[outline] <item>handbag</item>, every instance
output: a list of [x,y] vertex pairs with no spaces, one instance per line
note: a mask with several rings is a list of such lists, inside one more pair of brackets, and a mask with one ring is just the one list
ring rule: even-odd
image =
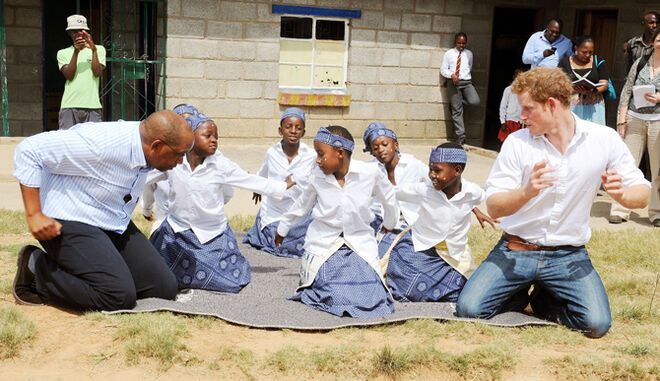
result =
[[[613,101],[617,100],[617,95],[612,82],[611,78],[608,78],[608,88],[603,94],[605,100]],[[598,61],[598,59],[597,55],[594,55],[594,61],[596,64],[596,68],[598,68],[601,64],[605,63],[605,60],[602,60]]]

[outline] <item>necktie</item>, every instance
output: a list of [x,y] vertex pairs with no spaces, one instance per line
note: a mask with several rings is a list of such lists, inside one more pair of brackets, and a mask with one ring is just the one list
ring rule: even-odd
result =
[[455,74],[458,79],[459,77],[460,69],[461,65],[461,61],[462,51],[459,51],[459,54],[457,58],[456,65]]

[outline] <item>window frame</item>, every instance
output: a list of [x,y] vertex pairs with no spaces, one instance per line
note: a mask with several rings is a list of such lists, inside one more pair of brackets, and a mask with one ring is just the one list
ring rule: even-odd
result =
[[[298,62],[294,62],[282,61],[280,57],[278,60],[278,89],[282,92],[294,92],[318,94],[347,94],[348,90],[347,82],[348,80],[348,52],[350,37],[350,18],[307,15],[285,13],[280,15],[280,31],[282,17],[302,18],[312,18],[312,60],[311,64],[302,64]],[[339,40],[317,40],[316,35],[317,20],[339,21],[344,23],[344,57],[342,65],[317,65],[316,58],[317,41],[341,41]],[[297,65],[310,66],[310,71],[309,86],[282,86],[280,83],[279,73],[280,65]],[[315,69],[318,67],[328,67],[337,68],[341,67],[343,71],[343,78],[341,82],[341,87],[314,87],[314,81]],[[280,55],[281,53],[281,41],[306,41],[309,39],[299,38],[279,37],[280,45]]]

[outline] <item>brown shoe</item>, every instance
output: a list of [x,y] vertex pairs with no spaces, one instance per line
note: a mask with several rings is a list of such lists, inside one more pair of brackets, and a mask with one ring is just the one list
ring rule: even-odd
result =
[[16,273],[13,284],[13,296],[18,304],[27,305],[43,305],[44,303],[37,293],[36,289],[35,276],[30,270],[28,266],[30,255],[36,251],[41,251],[41,249],[32,245],[27,245],[20,250],[18,256]]

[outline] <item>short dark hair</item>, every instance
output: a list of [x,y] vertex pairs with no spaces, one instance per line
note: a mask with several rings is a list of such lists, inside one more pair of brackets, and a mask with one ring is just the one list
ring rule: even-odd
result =
[[575,37],[572,41],[573,49],[574,51],[578,48],[584,44],[589,42],[594,43],[594,42],[593,38],[589,35],[582,35]]
[[[465,150],[463,146],[457,143],[453,142],[447,142],[437,146],[436,148],[449,148]],[[466,165],[465,163],[447,163],[450,164],[455,165],[459,165],[463,171],[465,169]]]
[[550,19],[546,25],[547,26],[552,25],[550,24],[557,23],[559,26],[560,30],[563,29],[563,21],[559,18],[552,18],[554,19]]
[[455,34],[454,39],[454,43],[459,37],[463,37],[467,40],[466,41],[468,40],[467,34],[464,32],[459,32]]

